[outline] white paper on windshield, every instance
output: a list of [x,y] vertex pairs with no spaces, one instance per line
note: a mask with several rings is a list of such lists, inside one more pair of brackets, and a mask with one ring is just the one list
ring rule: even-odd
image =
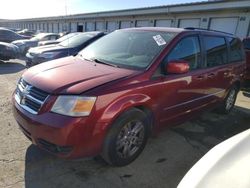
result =
[[158,45],[159,46],[165,45],[166,43],[166,42],[162,37],[161,35],[155,35],[157,36],[153,36],[153,38]]

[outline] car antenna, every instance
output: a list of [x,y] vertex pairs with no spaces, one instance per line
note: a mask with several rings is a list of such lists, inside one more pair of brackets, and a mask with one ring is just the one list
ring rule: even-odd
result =
[[[66,22],[67,19],[67,8],[68,10],[67,4],[67,0],[65,0],[65,27],[66,25],[67,20]],[[67,48],[67,56],[69,56],[70,55],[69,50],[69,38],[67,38],[67,43],[68,41]],[[65,32],[66,32],[65,35],[67,35],[68,29],[69,31],[68,25],[67,23],[67,28]]]

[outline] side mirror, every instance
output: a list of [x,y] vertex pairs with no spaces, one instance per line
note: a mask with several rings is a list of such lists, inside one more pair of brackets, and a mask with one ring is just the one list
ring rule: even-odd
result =
[[175,60],[168,62],[166,68],[165,68],[167,73],[176,74],[180,74],[187,73],[189,71],[190,67],[188,62],[184,60]]

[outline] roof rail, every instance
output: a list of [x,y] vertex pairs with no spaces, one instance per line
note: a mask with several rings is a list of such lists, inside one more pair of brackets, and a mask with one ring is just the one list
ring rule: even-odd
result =
[[217,32],[226,34],[230,35],[234,35],[231,33],[229,33],[217,30],[206,29],[202,28],[188,27],[187,27],[183,29],[192,30],[196,30],[209,31]]

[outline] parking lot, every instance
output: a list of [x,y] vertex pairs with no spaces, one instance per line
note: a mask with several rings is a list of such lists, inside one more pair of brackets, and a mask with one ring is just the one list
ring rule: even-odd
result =
[[120,168],[107,166],[99,157],[74,160],[67,160],[59,159],[43,151],[32,145],[20,131],[13,117],[11,107],[11,95],[22,72],[25,71],[24,61],[20,60],[11,60],[8,62],[0,62],[0,148],[0,187],[24,187],[28,188],[61,187],[144,187],[171,187],[176,187],[178,183],[191,166],[206,153],[211,148],[222,141],[244,130],[250,128],[250,94],[240,92],[236,103],[236,107],[230,115],[220,115],[213,112],[206,113],[196,119],[174,127],[168,127],[156,137],[150,139],[145,149],[138,159],[130,165]]

